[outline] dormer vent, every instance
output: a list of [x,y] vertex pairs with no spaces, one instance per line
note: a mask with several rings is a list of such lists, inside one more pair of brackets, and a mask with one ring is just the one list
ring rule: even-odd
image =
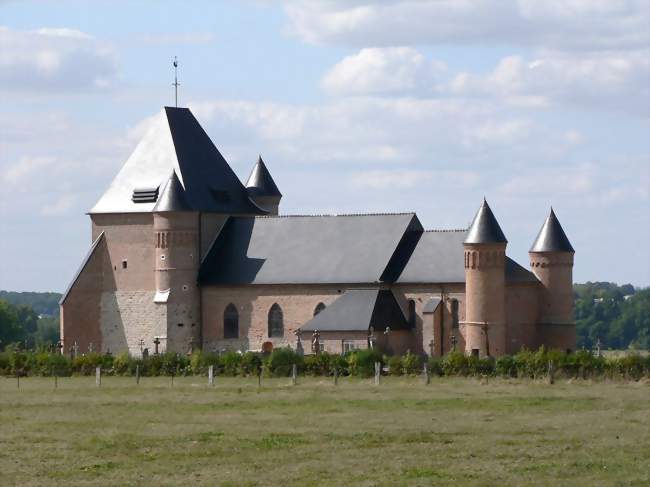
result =
[[157,201],[159,193],[159,186],[154,188],[134,188],[132,196],[132,201],[135,203],[154,203]]

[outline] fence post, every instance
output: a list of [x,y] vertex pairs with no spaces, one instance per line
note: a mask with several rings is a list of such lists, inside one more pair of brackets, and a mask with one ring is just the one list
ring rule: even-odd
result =
[[550,385],[554,384],[555,379],[554,374],[555,376],[555,369],[553,361],[549,361],[548,364],[548,381]]
[[430,383],[430,372],[426,363],[425,363],[423,367],[424,381],[426,385],[429,385]]
[[335,368],[334,371],[334,385],[336,386],[338,383],[338,368]]
[[258,369],[258,388],[261,388],[262,379],[262,374],[263,366],[260,366]]
[[140,367],[138,363],[136,366],[136,385],[139,385],[140,381]]
[[96,377],[95,375],[96,381],[96,386],[99,387],[101,386],[101,366],[97,366],[96,369]]
[[297,366],[298,365],[294,364],[292,366],[292,385],[294,385],[294,387],[297,383]]
[[16,375],[17,383],[17,388],[20,389],[20,375],[18,374]]
[[208,384],[209,386],[213,386],[214,384],[214,366],[212,365],[210,365],[208,371]]
[[379,362],[375,362],[375,373],[374,382],[377,387],[380,383],[381,367],[381,363]]

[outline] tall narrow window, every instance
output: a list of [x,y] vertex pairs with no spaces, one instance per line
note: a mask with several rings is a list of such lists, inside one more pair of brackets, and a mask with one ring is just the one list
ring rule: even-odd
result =
[[226,308],[224,312],[224,338],[227,339],[235,338],[239,338],[239,318],[237,309],[234,304],[230,303]]
[[409,325],[413,328],[415,328],[416,324],[416,304],[414,300],[409,300],[408,303],[408,313]]
[[276,303],[272,305],[269,311],[268,318],[268,337],[283,337],[284,332],[283,317],[283,313],[281,307]]
[[452,325],[454,328],[458,328],[459,324],[459,304],[457,300],[452,298],[451,303]]
[[320,302],[321,303],[318,303],[314,310],[313,316],[316,316],[326,308],[326,306],[324,303]]

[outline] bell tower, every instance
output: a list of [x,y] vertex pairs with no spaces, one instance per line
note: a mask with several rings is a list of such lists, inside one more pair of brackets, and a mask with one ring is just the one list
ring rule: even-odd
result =
[[200,301],[197,277],[200,262],[199,247],[199,213],[193,210],[187,202],[182,185],[174,170],[153,210],[154,215],[156,304],[164,306],[166,318],[166,350],[185,354],[192,348],[200,347]]
[[532,271],[541,283],[539,298],[538,339],[538,344],[551,348],[566,350],[575,350],[577,340],[574,315],[573,284],[572,273],[575,252],[552,208],[529,252],[530,263]]
[[464,242],[465,270],[466,319],[463,324],[466,349],[466,353],[482,356],[496,356],[504,354],[506,350],[505,296],[505,254],[507,240],[485,198],[468,231]]

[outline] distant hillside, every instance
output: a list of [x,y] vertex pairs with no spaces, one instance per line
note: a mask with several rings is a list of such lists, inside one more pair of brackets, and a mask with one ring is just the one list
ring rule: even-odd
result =
[[48,292],[13,292],[0,290],[0,300],[3,300],[13,305],[26,305],[31,307],[37,314],[42,315],[59,316],[59,301],[62,295],[60,293]]

